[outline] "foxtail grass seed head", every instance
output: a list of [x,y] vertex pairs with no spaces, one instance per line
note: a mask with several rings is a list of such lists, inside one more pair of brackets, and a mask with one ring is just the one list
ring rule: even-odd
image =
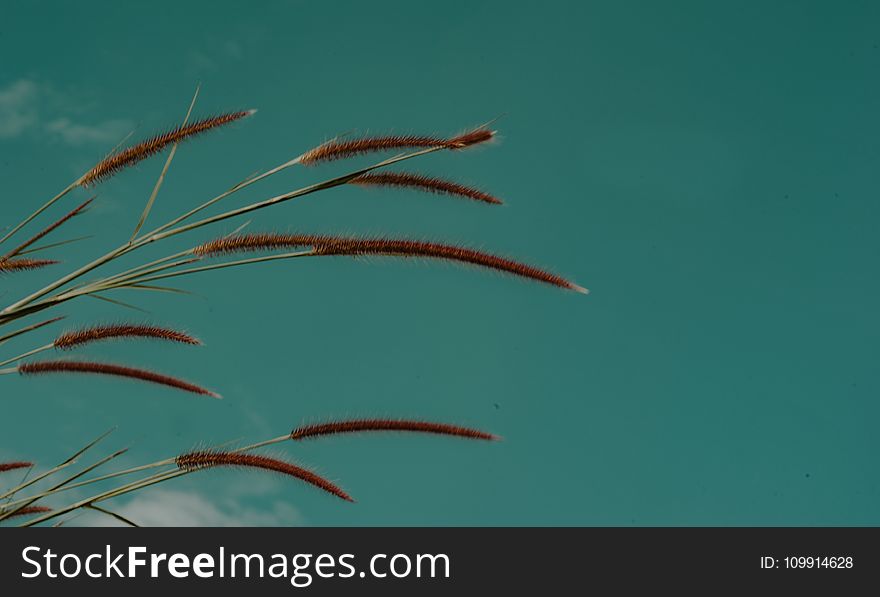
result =
[[183,332],[158,326],[134,324],[110,324],[89,327],[65,333],[59,336],[54,343],[55,348],[61,350],[67,350],[87,344],[110,339],[127,339],[138,338],[153,339],[191,345],[201,345],[199,340]]
[[311,240],[320,238],[315,235],[309,235],[274,233],[250,233],[227,235],[204,243],[193,248],[192,253],[201,258],[217,257],[240,253],[255,252],[303,247],[312,245]]
[[5,273],[11,273],[39,269],[60,263],[56,260],[19,258],[12,259],[4,258],[0,260],[0,274]]
[[349,184],[365,186],[372,186],[406,188],[435,193],[460,197],[491,204],[502,204],[501,200],[478,189],[455,182],[434,177],[411,173],[382,171],[378,172],[365,173],[350,180]]
[[180,470],[190,471],[213,467],[238,467],[253,468],[276,472],[285,475],[301,480],[342,499],[350,502],[354,502],[350,495],[333,483],[311,471],[292,463],[262,455],[210,450],[211,451],[197,451],[178,456],[175,461]]
[[456,150],[463,149],[490,141],[494,138],[497,132],[481,127],[449,139],[446,145],[446,148]]
[[586,289],[557,275],[530,265],[473,249],[441,243],[388,238],[341,237],[324,235],[255,233],[221,237],[192,249],[194,254],[203,257],[217,256],[235,253],[272,250],[312,246],[316,255],[341,255],[354,256],[369,255],[437,259],[470,264],[510,274],[586,294]]
[[146,370],[106,363],[70,361],[39,361],[41,362],[26,363],[18,366],[18,372],[22,375],[28,376],[48,374],[89,374],[127,378],[165,386],[191,393],[208,396],[219,399],[221,396],[212,391],[178,378]]
[[[91,271],[146,244],[273,205],[281,201],[343,184],[416,190],[498,205],[502,200],[479,189],[433,176],[383,170],[392,163],[442,150],[458,151],[493,141],[497,133],[486,124],[454,136],[391,135],[333,139],[272,170],[256,175],[161,227],[147,238],[138,236],[171,161],[169,157],[130,242],[2,310],[0,326],[78,296],[88,295],[129,306],[99,294],[108,289],[134,287],[174,290],[145,284],[149,280],[262,261],[262,257],[181,270],[177,268],[204,258],[222,257],[240,253],[296,250],[289,254],[268,256],[264,259],[310,256],[380,256],[437,260],[468,264],[584,293],[589,291],[556,274],[531,265],[475,249],[445,243],[384,237],[340,236],[317,234],[240,233],[241,227],[232,234],[196,246],[184,260],[178,260],[186,251],[143,265],[113,277],[71,285]],[[353,497],[333,482],[295,463],[252,452],[256,448],[291,439],[298,441],[342,434],[400,432],[427,434],[485,441],[501,440],[499,436],[471,427],[419,420],[375,418],[358,418],[303,425],[282,436],[238,450],[195,450],[172,459],[179,471],[190,472],[219,466],[269,471],[299,480],[350,503]],[[187,345],[201,345],[198,339],[180,330],[145,324],[115,323],[78,328],[58,335],[52,344],[36,348],[3,362],[11,367],[0,369],[0,375],[99,375],[143,382],[195,394],[220,398],[215,392],[182,379],[154,371],[109,363],[60,359],[26,362],[36,354],[53,349],[64,351],[111,339],[151,339]],[[293,164],[314,165],[382,152],[396,152],[399,157],[286,194],[184,225],[177,225],[232,193]],[[247,117],[255,111],[229,112],[189,122],[192,104],[184,124],[112,152],[0,240],[4,242],[76,187],[93,187],[125,169],[199,135]],[[0,518],[46,514],[23,522],[31,526],[94,503],[181,474],[173,469],[147,478],[145,483],[135,482],[59,510],[32,503],[55,492],[61,485],[33,497],[0,505]],[[57,248],[73,240],[30,247],[87,209],[93,199],[89,199],[12,250],[0,256],[0,274],[39,269],[59,262],[53,260],[27,258],[39,251]],[[167,460],[85,480],[65,489],[171,463]],[[0,336],[1,343],[59,320],[60,316]],[[0,473],[34,467],[30,461],[0,462]],[[53,469],[10,490],[6,497],[58,470]],[[69,482],[122,453],[123,449],[70,478]],[[92,442],[66,462],[72,462],[96,442]],[[174,268],[173,273],[151,276],[147,275]]]
[[45,228],[41,231],[8,253],[4,258],[10,258],[20,254],[26,249],[34,244],[58,228],[71,219],[82,213],[92,202],[95,198],[90,198],[64,216]]
[[294,440],[300,440],[324,436],[348,433],[373,432],[410,432],[451,436],[466,438],[492,441],[501,439],[499,436],[476,429],[456,425],[423,421],[391,419],[354,419],[306,425],[297,428],[292,431],[290,437]]
[[51,512],[52,508],[44,506],[26,506],[18,509],[8,515],[9,518],[13,518],[38,514]]
[[80,178],[77,184],[83,187],[93,186],[109,178],[125,168],[148,158],[179,142],[216,128],[221,127],[251,115],[256,110],[246,110],[227,113],[208,117],[192,123],[179,126],[134,145],[110,154],[98,163],[88,172]]
[[425,149],[434,147],[454,150],[458,150],[489,141],[495,136],[496,132],[482,127],[463,134],[449,138],[432,136],[404,135],[371,136],[353,139],[335,139],[318,146],[307,152],[299,159],[304,166],[350,158],[371,153],[399,150]]
[[0,473],[19,469],[30,468],[34,466],[32,462],[22,461],[15,461],[11,462],[0,462]]

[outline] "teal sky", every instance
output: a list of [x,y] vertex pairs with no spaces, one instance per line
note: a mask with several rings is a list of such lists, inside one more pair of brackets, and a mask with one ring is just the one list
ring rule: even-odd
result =
[[[415,193],[342,188],[255,214],[248,230],[394,234],[464,243],[543,265],[592,289],[587,297],[468,268],[388,260],[314,259],[202,275],[178,283],[194,296],[120,293],[116,297],[150,310],[149,316],[88,299],[65,307],[66,325],[129,320],[178,325],[202,338],[207,346],[196,349],[144,344],[95,345],[82,355],[180,374],[224,393],[221,403],[136,384],[96,379],[0,377],[0,458],[31,458],[48,467],[109,427],[119,426],[103,450],[132,446],[123,464],[145,463],[199,446],[280,436],[301,422],[341,416],[403,416],[472,424],[505,436],[497,445],[401,435],[342,437],[274,449],[337,480],[359,500],[349,505],[285,479],[242,471],[206,471],[114,503],[116,509],[146,524],[454,525],[874,525],[880,523],[877,356],[880,157],[880,10],[876,2],[549,2],[538,4],[451,1],[428,3],[398,2],[153,2],[146,8],[119,2],[10,2],[0,23],[0,167],[3,225],[16,222],[98,160],[132,129],[136,139],[181,120],[197,83],[203,84],[195,113],[258,107],[254,118],[180,147],[150,220],[157,225],[256,171],[279,164],[335,134],[352,131],[452,133],[501,115],[496,146],[421,160],[413,169],[478,184],[507,201],[501,209]],[[53,254],[64,266],[0,280],[3,304],[128,238],[164,161],[154,158],[100,186],[95,207],[56,238],[90,234],[94,237]],[[231,199],[230,206],[271,196],[344,171],[336,165],[288,171]],[[142,253],[138,261],[155,258],[236,228],[238,220]],[[52,339],[49,330],[0,349],[5,357]]]

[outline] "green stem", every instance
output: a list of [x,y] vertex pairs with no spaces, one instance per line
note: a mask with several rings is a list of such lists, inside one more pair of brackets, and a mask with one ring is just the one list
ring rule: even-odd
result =
[[[179,271],[140,278],[135,279],[137,284],[142,284],[164,279],[197,273],[264,262],[302,257],[312,256],[316,254],[312,249],[308,251],[293,252],[245,259],[235,261],[192,268]],[[130,284],[118,284],[104,289],[120,288],[132,285]]]
[[53,343],[29,351],[7,360],[0,362],[0,367],[2,367],[21,360],[34,355],[50,350],[55,347]]
[[28,224],[40,215],[51,206],[62,198],[78,185],[79,179],[71,184],[51,199],[20,223],[4,236],[0,240],[0,244],[2,244],[8,240]]
[[[94,503],[107,500],[168,480],[194,472],[196,470],[188,470],[174,469],[169,471],[163,471],[108,491],[100,493],[62,508],[54,510],[36,518],[30,520],[22,526],[32,526],[59,516],[80,508],[86,507]],[[248,451],[290,440],[290,435],[288,434],[253,444],[231,451],[235,453]],[[122,472],[114,476],[135,472],[136,468],[128,471]],[[173,458],[163,462],[173,463],[177,458]],[[148,466],[161,466],[158,462]],[[97,482],[97,478],[89,482]]]
[[[437,146],[387,159],[366,168],[258,202],[191,223],[162,231],[149,233],[123,245],[38,291],[24,298],[0,311],[0,325],[10,319],[10,315],[83,275],[123,255],[149,244],[211,224],[238,216],[320,191],[345,184],[356,177],[376,169],[445,149],[445,146]],[[232,193],[255,182],[259,177],[233,188]],[[283,165],[269,172],[273,173],[283,169]]]

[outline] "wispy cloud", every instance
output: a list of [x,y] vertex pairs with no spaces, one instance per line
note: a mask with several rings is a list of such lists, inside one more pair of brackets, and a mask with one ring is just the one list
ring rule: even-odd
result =
[[[240,502],[227,499],[209,499],[195,492],[158,489],[135,497],[121,507],[114,507],[113,511],[142,526],[165,527],[173,526],[189,527],[280,526],[294,526],[302,523],[302,518],[298,510],[285,502],[275,502],[270,507],[258,509],[249,507]],[[95,526],[120,526],[120,523],[109,517],[89,519],[88,524]]]
[[12,139],[27,135],[31,135],[57,141],[75,146],[93,143],[102,144],[115,143],[135,126],[131,121],[122,119],[107,119],[90,122],[80,121],[79,107],[69,100],[67,94],[60,92],[49,85],[28,79],[21,79],[0,87],[0,139]]
[[90,143],[101,143],[105,144],[118,142],[132,127],[131,121],[122,119],[108,120],[95,125],[86,125],[74,122],[66,116],[49,121],[45,125],[45,131],[58,136],[65,142],[71,145],[80,145]]
[[219,44],[214,42],[206,45],[207,49],[193,49],[188,53],[187,60],[187,69],[193,74],[216,72],[229,63],[241,61],[244,55],[244,50],[241,44],[233,40],[228,40]]
[[20,135],[37,124],[37,108],[38,86],[32,81],[22,79],[14,82],[4,88],[0,88],[0,138],[12,138]]

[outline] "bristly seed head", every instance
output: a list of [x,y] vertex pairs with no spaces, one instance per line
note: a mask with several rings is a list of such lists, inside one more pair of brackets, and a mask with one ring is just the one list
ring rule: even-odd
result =
[[44,506],[24,506],[8,514],[8,518],[13,518],[35,514],[51,512],[52,508]]
[[180,470],[190,471],[220,466],[253,468],[272,471],[296,478],[349,502],[354,502],[350,495],[333,483],[311,471],[295,464],[262,455],[210,450],[193,452],[176,457],[175,463]]
[[0,261],[4,259],[9,259],[21,253],[26,249],[58,228],[71,219],[82,213],[92,202],[94,198],[90,198],[68,213],[5,255]]
[[174,377],[146,370],[112,364],[91,362],[65,361],[42,361],[18,365],[17,370],[22,375],[35,375],[57,373],[66,374],[70,373],[91,374],[121,377],[162,385],[188,392],[208,396],[219,399],[221,396],[210,390]]
[[336,421],[301,426],[293,430],[290,436],[292,440],[299,440],[316,437],[346,433],[371,432],[410,432],[445,435],[472,439],[489,440],[500,440],[499,436],[476,429],[455,425],[422,421],[390,419],[356,419],[352,420]]
[[15,461],[13,462],[0,462],[0,473],[14,470],[26,468],[30,468],[34,466],[32,462],[20,461]]
[[39,269],[48,266],[60,263],[55,260],[20,258],[12,259],[2,258],[0,261],[0,274]]
[[102,160],[88,172],[80,178],[77,184],[84,187],[92,186],[107,179],[123,169],[150,157],[162,151],[171,145],[205,132],[228,124],[254,114],[255,110],[247,110],[227,113],[208,117],[190,124],[179,126],[165,133],[160,134],[135,145],[110,154]]
[[413,135],[392,135],[343,140],[335,139],[318,146],[302,155],[299,161],[305,165],[309,165],[349,158],[370,153],[397,150],[440,148],[454,150],[462,149],[491,140],[496,132],[480,126],[479,128],[451,138]]
[[191,345],[202,345],[199,340],[183,332],[157,326],[133,324],[110,324],[90,327],[62,334],[55,340],[54,345],[55,349],[65,350],[102,340],[124,338],[141,338],[154,339]]
[[401,239],[348,237],[339,237],[323,235],[285,234],[262,233],[226,236],[193,248],[193,253],[201,257],[208,257],[236,253],[312,246],[315,255],[344,255],[351,256],[370,255],[437,259],[465,263],[511,274],[587,294],[585,289],[557,275],[526,264],[476,250],[447,244]]
[[455,182],[433,177],[412,173],[383,171],[366,173],[349,180],[349,184],[368,186],[385,186],[405,188],[410,188],[423,191],[462,197],[491,204],[502,204],[501,200],[478,189]]
[[484,127],[480,127],[471,131],[464,133],[453,138],[448,141],[447,146],[450,149],[463,149],[492,140],[497,133]]

